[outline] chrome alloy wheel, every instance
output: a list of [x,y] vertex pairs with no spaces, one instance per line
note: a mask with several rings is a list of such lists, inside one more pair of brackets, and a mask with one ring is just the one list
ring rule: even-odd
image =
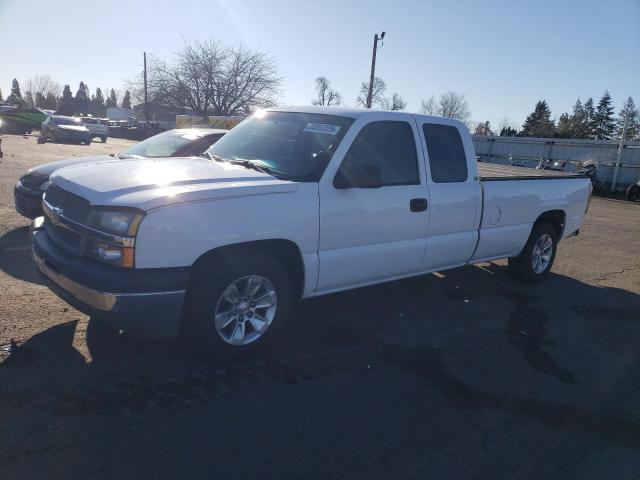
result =
[[269,280],[261,276],[251,275],[239,279],[235,281],[225,289],[217,303],[214,315],[215,328],[219,336],[226,342],[232,345],[241,346],[247,345],[257,340],[267,331],[275,316],[277,305],[277,297],[275,288]]
[[532,252],[532,267],[535,273],[539,274],[545,271],[549,266],[553,252],[553,240],[549,234],[544,234],[540,236],[535,245]]

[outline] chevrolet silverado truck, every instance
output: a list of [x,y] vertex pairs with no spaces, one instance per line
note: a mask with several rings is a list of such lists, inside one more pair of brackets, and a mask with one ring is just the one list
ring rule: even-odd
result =
[[452,119],[398,112],[302,107],[259,111],[234,128],[198,158],[106,162],[62,168],[54,174],[43,198],[44,217],[35,219],[32,229],[32,248],[36,266],[49,280],[50,288],[69,303],[96,319],[110,321],[121,329],[146,336],[172,336],[180,333],[223,354],[255,349],[282,331],[293,301],[494,259],[508,258],[509,270],[520,280],[537,283],[549,275],[560,239],[578,234],[589,205],[592,185],[587,177],[559,172],[477,163],[471,137],[465,125]]

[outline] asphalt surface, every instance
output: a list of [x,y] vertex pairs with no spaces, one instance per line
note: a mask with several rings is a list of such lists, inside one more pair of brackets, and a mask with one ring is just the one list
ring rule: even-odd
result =
[[281,345],[261,357],[227,364],[186,352],[174,342],[150,342],[113,334],[56,298],[40,282],[29,259],[26,221],[12,211],[11,187],[23,170],[44,160],[126,147],[115,140],[89,146],[37,145],[34,138],[4,137],[0,179],[0,479],[79,478],[239,478],[386,478],[632,479],[640,477],[640,204],[594,198],[581,235],[561,243],[550,281],[533,287],[517,284],[508,276],[504,260],[301,302]]

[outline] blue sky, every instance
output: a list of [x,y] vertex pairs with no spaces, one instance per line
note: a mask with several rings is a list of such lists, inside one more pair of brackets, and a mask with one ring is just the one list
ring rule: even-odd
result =
[[93,94],[96,86],[121,88],[123,81],[141,69],[143,51],[168,59],[186,40],[210,37],[268,51],[275,57],[284,80],[281,104],[308,104],[314,95],[314,77],[327,75],[349,105],[354,105],[360,82],[368,79],[373,33],[384,30],[388,33],[379,54],[376,73],[388,83],[387,95],[398,91],[408,102],[408,111],[418,111],[422,99],[451,89],[466,94],[474,121],[490,120],[494,126],[505,117],[518,127],[539,98],[548,100],[555,118],[571,108],[577,97],[598,97],[608,88],[618,111],[624,98],[631,94],[640,105],[640,0],[556,1],[444,1],[291,1],[171,0],[137,1],[113,0],[107,2],[31,0],[0,0],[0,88],[7,97],[12,77],[22,81],[36,74],[49,74],[62,84],[70,83],[74,94],[81,79],[87,83]]

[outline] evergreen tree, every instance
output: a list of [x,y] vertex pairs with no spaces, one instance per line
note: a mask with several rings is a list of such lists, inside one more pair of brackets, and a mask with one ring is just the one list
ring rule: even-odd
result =
[[99,86],[96,90],[95,95],[92,97],[91,102],[90,110],[92,115],[102,117],[106,116],[106,109],[102,92]]
[[25,102],[21,94],[20,87],[18,81],[14,78],[12,82],[11,92],[6,101],[7,104],[23,107],[25,106]]
[[506,127],[503,127],[500,132],[499,136],[509,136],[513,137],[518,136],[518,131],[510,126]]
[[588,138],[588,133],[589,127],[587,124],[586,113],[584,108],[579,98],[574,105],[572,114],[569,119],[570,123],[571,133],[571,138],[583,139]]
[[62,97],[60,98],[56,108],[56,113],[62,115],[73,115],[77,112],[74,103],[74,99],[69,85],[64,85]]
[[612,137],[615,125],[615,121],[613,117],[614,113],[614,109],[611,97],[608,91],[605,91],[598,104],[595,114],[594,122],[596,139],[607,139]]
[[555,132],[555,125],[551,118],[551,112],[546,100],[537,101],[534,111],[528,116],[523,125],[519,136],[530,137],[552,137]]
[[26,91],[25,94],[24,101],[27,107],[32,108],[35,106],[35,100],[33,95],[31,91]]
[[595,109],[593,99],[591,96],[585,102],[583,107],[584,115],[585,138],[590,138],[592,139],[596,137],[595,126]]
[[633,98],[629,96],[624,102],[621,110],[620,110],[615,129],[615,137],[620,139],[625,121],[625,115],[627,118],[627,127],[624,139],[631,140],[639,139],[640,131],[639,112],[636,108]]
[[117,98],[115,92],[116,91],[112,88],[110,92],[110,94],[106,101],[106,107],[117,107]]
[[52,92],[48,92],[46,96],[45,101],[43,105],[40,105],[40,107],[46,109],[55,110],[59,100],[57,96]]
[[78,90],[76,94],[74,103],[77,111],[82,114],[86,114],[89,113],[90,100],[89,95],[89,90],[87,86],[81,80]]
[[129,90],[126,90],[121,104],[121,108],[126,109],[131,109],[130,93]]
[[561,138],[573,138],[574,131],[573,130],[573,124],[571,118],[568,113],[562,113],[559,119],[556,130],[556,137]]
[[37,92],[34,100],[35,102],[35,106],[41,108],[47,108],[43,106],[46,102],[46,99],[42,92]]

